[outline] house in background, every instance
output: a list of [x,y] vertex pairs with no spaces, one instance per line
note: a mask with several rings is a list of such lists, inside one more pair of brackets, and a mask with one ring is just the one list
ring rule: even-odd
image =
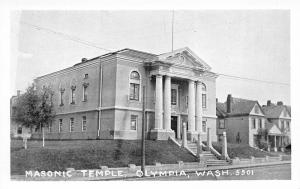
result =
[[281,101],[277,102],[277,104],[273,104],[269,99],[266,104],[268,105],[263,105],[262,108],[264,112],[267,119],[267,125],[269,132],[269,140],[272,148],[273,148],[276,152],[278,147],[283,147],[291,143],[291,135],[290,131],[291,123],[291,107],[289,106],[284,105]]
[[[50,86],[54,92],[52,99],[56,115],[54,120],[49,125],[48,131],[45,135],[46,139],[122,139],[133,140],[141,138],[142,118],[142,106],[143,86],[145,86],[146,104],[146,134],[148,139],[161,140],[167,140],[170,136],[180,139],[182,134],[181,126],[184,121],[188,126],[187,133],[190,140],[197,137],[198,133],[202,133],[202,138],[206,141],[206,133],[208,126],[211,130],[212,141],[216,141],[216,82],[217,74],[213,73],[210,66],[189,49],[187,47],[158,55],[131,49],[125,49],[99,56],[88,60],[83,58],[81,62],[65,69],[36,78],[34,82],[37,87]],[[33,138],[41,138],[41,134],[38,132],[33,134]]]
[[244,99],[238,98],[234,98],[229,94],[225,103],[221,103],[217,102],[216,111],[218,119],[217,124],[217,130],[218,140],[221,141],[222,139],[222,133],[225,131],[227,134],[227,138],[228,142],[233,143],[241,143],[248,144],[252,147],[257,147],[260,138],[263,136],[270,150],[277,151],[279,147],[283,147],[291,143],[290,134],[291,110],[290,106],[285,106],[281,101],[276,104],[272,104],[270,100],[266,103],[268,104],[261,107],[258,101]]
[[257,140],[259,133],[259,129],[265,129],[265,125],[266,119],[264,113],[260,104],[256,101],[239,98],[235,98],[230,94],[228,94],[226,102],[222,103],[217,102],[216,110],[218,119],[217,124],[217,130],[218,140],[221,141],[222,139],[222,133],[225,131],[227,134],[227,141],[230,143],[238,143],[247,144],[252,147],[257,146]]

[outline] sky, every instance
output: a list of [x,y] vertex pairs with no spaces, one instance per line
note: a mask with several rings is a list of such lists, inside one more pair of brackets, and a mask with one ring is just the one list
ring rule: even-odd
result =
[[[217,78],[216,86],[217,90],[216,95],[220,102],[225,102],[228,93],[235,97],[258,100],[262,106],[268,99],[274,102],[282,101],[286,104],[290,104],[290,86],[275,83],[290,83],[290,15],[288,10],[206,10],[192,11],[174,10],[174,49],[188,47],[212,67],[212,71],[217,73],[274,82],[270,83],[228,78],[221,75]],[[72,41],[68,37],[81,39],[102,48],[114,51],[125,48],[129,48],[159,54],[171,51],[172,31],[172,11],[167,9],[162,11],[32,11],[12,12],[11,17],[11,80],[11,96],[19,89],[23,91],[36,77],[72,66],[83,58],[92,58],[109,52],[108,51]],[[27,24],[46,28],[65,34],[64,37],[44,30],[37,30]]]

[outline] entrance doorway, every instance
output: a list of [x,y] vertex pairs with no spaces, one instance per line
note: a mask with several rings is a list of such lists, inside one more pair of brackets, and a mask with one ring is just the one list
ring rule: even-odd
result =
[[175,138],[177,138],[177,121],[178,117],[176,116],[171,116],[171,131],[172,129],[175,133]]

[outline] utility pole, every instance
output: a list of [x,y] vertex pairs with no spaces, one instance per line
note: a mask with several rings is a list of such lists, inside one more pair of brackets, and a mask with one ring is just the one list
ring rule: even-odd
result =
[[174,9],[172,12],[172,52],[173,52],[174,38]]
[[141,147],[142,155],[142,159],[141,170],[143,173],[143,177],[145,174],[145,94],[146,96],[145,91],[145,86],[143,86],[142,101],[142,149]]

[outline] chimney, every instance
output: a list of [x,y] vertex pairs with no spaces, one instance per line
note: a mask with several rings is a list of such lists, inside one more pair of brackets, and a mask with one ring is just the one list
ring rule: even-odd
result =
[[267,102],[267,106],[271,106],[272,102],[271,104],[271,100],[268,100]]
[[82,57],[81,62],[86,62],[87,60],[87,58],[83,58]]
[[19,90],[17,90],[17,97],[21,97],[20,96],[21,91]]
[[230,94],[228,94],[227,99],[227,103],[226,101],[227,105],[227,113],[231,113],[232,111],[232,95]]
[[283,102],[282,101],[278,101],[277,104],[279,106],[283,105]]

